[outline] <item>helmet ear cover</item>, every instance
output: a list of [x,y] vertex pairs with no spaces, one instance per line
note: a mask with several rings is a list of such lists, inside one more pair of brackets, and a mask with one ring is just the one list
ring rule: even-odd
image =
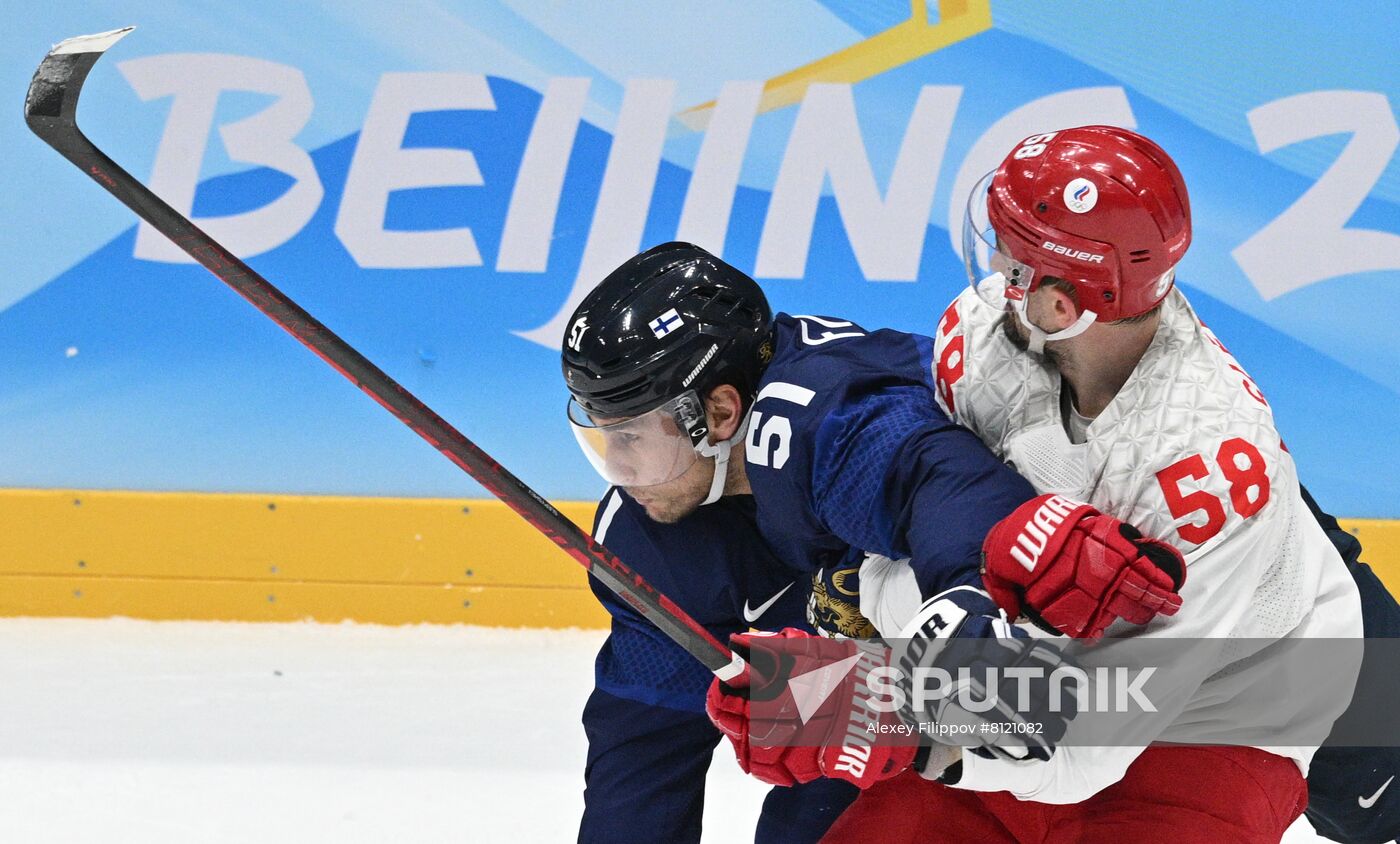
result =
[[708,440],[709,429],[704,400],[692,390],[676,398],[672,415],[678,429],[685,432],[693,445],[698,445]]
[[1174,282],[1174,268],[1189,246],[1191,238],[1189,201],[1185,184],[1174,162],[1158,145],[1138,134],[1118,127],[1086,126],[1033,136],[1020,143],[995,172],[986,193],[986,217],[995,232],[998,250],[1035,270],[1028,292],[1046,277],[1059,277],[1075,289],[1080,306],[1097,312],[1101,321],[1112,322],[1146,313],[1163,300]]

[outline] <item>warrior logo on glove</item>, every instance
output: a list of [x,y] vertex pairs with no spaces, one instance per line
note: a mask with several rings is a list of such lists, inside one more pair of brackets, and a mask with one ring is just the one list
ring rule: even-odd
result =
[[[962,586],[934,597],[922,608],[904,640],[894,640],[894,653],[882,640],[830,639],[789,628],[777,634],[750,633],[731,636],[731,647],[749,663],[743,675],[730,682],[714,680],[706,701],[710,719],[730,738],[741,767],[764,782],[787,786],[823,777],[840,778],[864,789],[913,765],[922,767],[932,745],[971,747],[984,754],[1019,759],[1048,759],[1078,710],[1074,690],[1064,694],[1055,684],[1055,672],[1066,667],[1055,647],[1032,640],[1009,625],[984,592]],[[1001,673],[1016,680],[999,684]]]
[[1041,495],[1021,505],[990,531],[983,545],[983,582],[988,593],[1013,619],[1023,615],[1046,630],[1079,638],[1100,638],[1111,624],[1121,618],[1133,624],[1147,624],[1155,615],[1174,615],[1181,606],[1180,592],[1187,573],[1182,554],[1166,542],[1144,536],[1135,528],[1086,504],[1057,495]]
[[789,786],[822,777],[841,778],[864,788],[901,772],[915,761],[917,738],[904,726],[892,706],[882,706],[867,684],[872,671],[889,667],[888,649],[878,642],[827,639],[789,628],[777,634],[749,633],[731,636],[731,646],[751,664],[744,674],[731,684],[715,680],[709,691],[706,707],[712,721],[731,739],[741,767],[764,782]]

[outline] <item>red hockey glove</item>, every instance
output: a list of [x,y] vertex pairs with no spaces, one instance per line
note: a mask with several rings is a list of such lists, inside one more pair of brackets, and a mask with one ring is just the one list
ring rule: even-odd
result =
[[[853,642],[840,642],[789,628],[775,634],[747,633],[731,635],[730,646],[745,659],[762,656],[760,664],[729,683],[715,679],[708,692],[706,707],[710,719],[732,742],[741,768],[767,784],[790,786],[824,776],[849,781],[863,789],[900,773],[912,764],[919,748],[910,737],[898,740],[866,729],[871,723],[900,724],[897,714],[871,712],[864,704],[869,695],[864,680],[870,669],[885,660],[848,658],[858,652]],[[783,640],[753,651],[751,642],[760,638]]]
[[1072,637],[1097,638],[1119,617],[1135,624],[1145,624],[1158,614],[1171,615],[1179,610],[1186,568],[1181,554],[1168,543],[1143,536],[1136,528],[1083,503],[1057,495],[1043,495],[1025,503],[991,529],[983,544],[983,577],[986,590],[1012,618],[1024,614],[1037,623]]

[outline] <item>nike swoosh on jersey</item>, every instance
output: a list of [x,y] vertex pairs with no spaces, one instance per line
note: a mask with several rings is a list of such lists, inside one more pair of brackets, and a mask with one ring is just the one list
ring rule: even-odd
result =
[[777,602],[791,587],[794,583],[789,584],[755,609],[751,609],[749,603],[746,599],[743,609],[743,614],[744,618],[747,623],[753,623]]
[[1377,801],[1382,794],[1388,787],[1394,779],[1394,775],[1388,778],[1377,791],[1369,797],[1358,797],[1358,803],[1361,808],[1368,809],[1375,805]]

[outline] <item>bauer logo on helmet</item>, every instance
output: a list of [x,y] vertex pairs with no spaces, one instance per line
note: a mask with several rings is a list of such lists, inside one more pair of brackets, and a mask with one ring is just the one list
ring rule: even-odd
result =
[[1080,250],[1076,250],[1069,247],[1047,240],[1042,243],[1042,248],[1070,258],[1090,263],[1103,263],[1104,256],[1102,255]]

